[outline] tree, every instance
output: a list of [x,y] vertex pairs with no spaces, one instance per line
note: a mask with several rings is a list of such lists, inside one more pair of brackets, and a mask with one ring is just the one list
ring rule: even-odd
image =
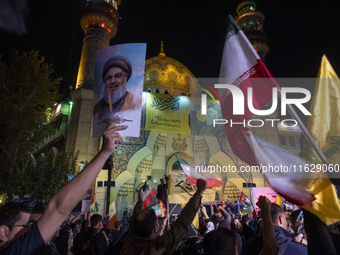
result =
[[[35,180],[32,175],[27,175],[28,172],[39,170],[45,172],[34,177],[41,177],[48,173],[49,169],[41,169],[42,166],[50,167],[47,162],[43,163],[42,159],[38,159],[36,169],[34,170],[31,155],[42,145],[43,139],[54,133],[54,128],[48,123],[47,118],[49,111],[59,98],[58,88],[62,78],[53,78],[54,74],[52,65],[46,63],[43,57],[36,51],[22,52],[12,51],[6,59],[0,58],[0,110],[1,108],[0,120],[0,190],[7,193],[10,197],[16,189],[20,195],[23,189],[28,191],[28,185],[23,183],[27,178],[27,182]],[[51,160],[51,156],[47,154],[44,160]]]
[[76,164],[77,156],[73,157],[64,153],[57,153],[52,149],[46,154],[41,154],[35,157],[31,154],[31,158],[25,168],[22,175],[18,176],[12,176],[12,184],[18,183],[13,190],[13,188],[8,189],[14,194],[21,196],[28,194],[33,197],[38,198],[45,201],[49,201],[52,196],[63,186],[69,181],[70,175],[74,175],[76,172]]

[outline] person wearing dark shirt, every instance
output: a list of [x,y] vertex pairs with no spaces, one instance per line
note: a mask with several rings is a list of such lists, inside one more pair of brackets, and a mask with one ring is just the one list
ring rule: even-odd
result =
[[[43,212],[45,211],[46,205],[45,203],[39,200],[29,197],[18,197],[6,203],[0,207],[0,251],[5,250],[14,242],[18,244],[26,242],[20,237],[27,232],[29,232],[27,235],[35,237],[35,240],[40,240],[35,231],[31,229],[31,226],[41,218]],[[45,249],[48,251],[49,249]],[[1,252],[5,254],[7,253]]]
[[290,236],[286,230],[287,226],[287,223],[285,215],[283,209],[278,205],[272,202],[271,207],[271,214],[272,220],[274,227],[274,231],[276,239],[276,243],[278,248],[278,254],[281,255],[301,255],[308,254],[307,251],[307,246],[296,242]]
[[[276,242],[277,252],[278,255],[306,255],[308,254],[307,250],[307,246],[303,244],[295,242],[286,230],[287,226],[287,221],[283,209],[278,205],[274,203],[271,203],[270,210],[271,218],[273,225]],[[259,236],[261,237],[252,238],[246,242],[243,248],[243,255],[254,254],[259,254],[263,247],[263,235]]]
[[91,233],[91,237],[89,243],[89,248],[90,254],[97,255],[105,255],[105,254],[108,249],[109,241],[107,236],[104,230],[100,232],[100,230],[102,226],[102,216],[98,214],[94,214],[93,216],[92,214],[90,221],[92,226],[89,231]]
[[2,249],[18,236],[27,231],[29,226],[40,218],[46,207],[45,203],[39,200],[29,197],[20,197],[10,200],[12,201],[7,202],[0,207],[0,249]]
[[245,241],[245,242],[251,238],[255,237],[254,236],[254,229],[250,226],[249,225],[250,220],[248,215],[243,215],[242,218],[241,222],[242,226],[242,230],[241,235],[244,237]]
[[157,188],[157,193],[156,197],[160,200],[166,205],[167,203],[167,185],[168,184],[164,183],[164,179],[163,178],[161,179],[160,180],[161,183],[160,183]]
[[240,209],[238,201],[235,201],[235,203],[233,207],[234,208],[234,212],[235,216],[239,216]]
[[198,178],[196,185],[198,187],[196,192],[183,209],[175,222],[171,225],[171,229],[161,236],[159,234],[160,226],[158,226],[158,221],[154,210],[150,208],[142,209],[144,201],[148,194],[148,191],[141,188],[139,195],[139,200],[135,206],[131,224],[128,234],[127,240],[125,242],[120,253],[122,255],[144,254],[145,255],[171,254],[174,249],[179,243],[187,232],[189,226],[194,219],[200,205],[202,196],[206,188],[207,181]]
[[50,247],[45,244],[45,242],[42,237],[38,228],[38,224],[37,223],[33,223],[33,225],[29,228],[27,232],[19,237],[8,247],[1,251],[0,252],[3,255],[7,255],[13,254],[17,255],[32,254],[51,254],[51,252]]
[[[73,179],[58,191],[52,198],[48,204],[46,209],[39,220],[30,227],[27,232],[16,239],[3,250],[1,254],[50,254],[45,250],[48,249],[47,244],[51,241],[57,230],[66,218],[92,185],[105,163],[108,157],[113,153],[117,143],[122,143],[123,141],[121,136],[117,131],[126,129],[127,125],[116,126],[122,119],[117,119],[111,123],[103,133],[103,145],[101,150],[81,172]],[[9,228],[5,226],[2,226],[2,230],[7,230],[0,233],[2,240],[7,237]]]
[[214,230],[205,235],[204,239],[203,240],[203,247],[204,255],[234,255],[239,254],[237,250],[236,241],[237,243],[237,237],[235,232],[226,228],[219,228],[221,229]]
[[226,223],[226,228],[230,229],[230,226],[232,219],[231,215],[228,213],[222,205],[219,205],[218,204],[217,209],[221,211],[222,215],[223,216]]

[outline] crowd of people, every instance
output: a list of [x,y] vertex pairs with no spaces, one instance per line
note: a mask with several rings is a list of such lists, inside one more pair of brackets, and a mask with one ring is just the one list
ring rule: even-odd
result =
[[[116,132],[123,129],[127,126],[115,126],[120,120],[115,120],[104,132],[102,149],[80,174],[56,193],[48,204],[36,199],[28,197],[20,197],[7,202],[0,207],[0,254],[59,254],[63,255],[76,254],[96,254],[100,255],[113,254],[131,255],[136,254],[146,255],[161,254],[193,254],[215,255],[236,254],[286,255],[303,254],[340,254],[340,224],[335,224],[327,227],[319,218],[307,211],[301,209],[293,211],[270,202],[268,198],[261,195],[257,203],[260,210],[256,217],[247,214],[241,215],[240,209],[228,203],[219,204],[209,208],[201,203],[207,184],[205,180],[198,179],[195,187],[196,191],[176,219],[172,217],[158,218],[153,208],[143,208],[143,204],[149,194],[145,185],[139,190],[139,198],[131,214],[126,211],[122,220],[116,222],[114,229],[108,229],[108,218],[95,213],[87,219],[72,216],[71,211],[91,186],[108,157],[112,154],[117,143],[122,143],[122,137]],[[198,212],[199,218],[199,228],[195,228],[192,223]]]

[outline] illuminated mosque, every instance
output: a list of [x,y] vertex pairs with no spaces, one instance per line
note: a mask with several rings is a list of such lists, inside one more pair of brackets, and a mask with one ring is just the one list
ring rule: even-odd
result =
[[[113,170],[110,178],[107,170],[102,170],[98,177],[94,186],[94,199],[104,213],[107,185],[113,186],[113,190],[118,220],[122,217],[123,211],[127,208],[132,208],[138,198],[137,191],[147,179],[149,185],[156,189],[160,179],[170,175],[173,170],[178,170],[178,157],[198,165],[202,163],[209,165],[233,166],[237,168],[245,164],[233,154],[225,136],[199,136],[193,137],[189,134],[164,133],[145,129],[146,113],[146,106],[143,102],[140,138],[124,137],[124,143],[118,146],[114,152],[112,164]],[[56,110],[59,122],[57,134],[50,139],[48,145],[78,156],[79,171],[96,155],[101,145],[101,138],[92,138],[92,125],[94,70],[96,51],[110,46],[110,39],[117,35],[119,16],[117,9],[121,1],[105,0],[97,1],[87,0],[80,23],[82,28],[85,32],[76,87],[71,93],[73,103],[59,105]],[[166,41],[164,47],[162,41],[159,54],[146,60],[145,65],[144,88],[144,99],[147,93],[151,93],[155,96],[172,96],[184,98],[190,101],[190,81],[195,82],[196,78],[185,65],[166,55]],[[268,186],[261,173],[235,173],[216,173],[212,175],[224,183],[223,187],[214,188],[206,202],[214,200],[233,202],[239,198],[242,191],[249,197],[249,188]],[[235,20],[245,33],[261,58],[264,59],[268,52],[269,48],[266,35],[263,30],[264,14],[256,9],[256,4],[252,1],[242,1],[237,7]],[[299,139],[301,132],[277,126],[276,128],[262,129],[257,135],[296,154],[300,152]]]

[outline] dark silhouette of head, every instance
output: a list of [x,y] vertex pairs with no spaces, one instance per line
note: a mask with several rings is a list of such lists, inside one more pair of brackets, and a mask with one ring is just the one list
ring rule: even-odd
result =
[[97,227],[99,222],[100,224],[102,221],[102,216],[98,214],[93,214],[95,215],[92,215],[90,219],[91,227]]
[[139,236],[144,237],[152,237],[154,230],[157,234],[158,230],[157,221],[157,218],[154,210],[150,208],[145,208],[147,209],[144,209],[139,213],[137,217],[135,217],[132,223],[136,234]]
[[236,253],[236,233],[233,231],[225,228],[221,228],[210,232],[204,237],[203,241],[203,245],[204,255],[235,255]]

